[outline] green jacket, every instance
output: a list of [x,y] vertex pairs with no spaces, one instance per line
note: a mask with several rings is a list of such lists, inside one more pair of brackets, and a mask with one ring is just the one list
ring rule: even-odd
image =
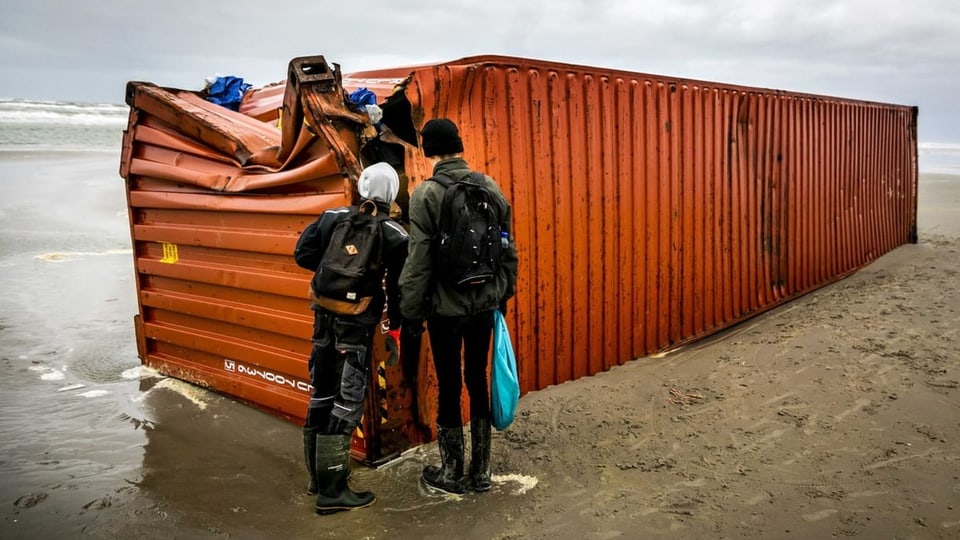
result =
[[[400,276],[401,312],[405,319],[423,320],[435,316],[451,317],[475,314],[495,309],[514,294],[517,276],[518,260],[511,224],[511,208],[501,190],[492,178],[486,176],[486,186],[499,202],[501,230],[509,232],[509,245],[504,252],[500,271],[495,280],[475,289],[461,290],[435,279],[433,275],[433,239],[437,236],[441,205],[446,188],[438,182],[426,181],[416,187],[410,197],[409,210],[410,223],[408,256]],[[471,170],[463,158],[450,158],[440,162],[435,166],[434,175],[442,174],[458,182],[469,175]]]

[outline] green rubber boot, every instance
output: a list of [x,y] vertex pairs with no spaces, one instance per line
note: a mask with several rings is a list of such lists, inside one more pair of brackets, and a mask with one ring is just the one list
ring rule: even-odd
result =
[[350,475],[349,454],[351,435],[318,435],[316,455],[318,486],[318,493],[316,501],[316,513],[323,515],[343,511],[353,510],[369,506],[375,502],[376,496],[371,492],[353,492],[348,485],[348,480]]

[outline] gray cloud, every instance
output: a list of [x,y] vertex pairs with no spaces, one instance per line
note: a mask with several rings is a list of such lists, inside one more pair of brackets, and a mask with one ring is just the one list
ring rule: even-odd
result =
[[908,3],[890,0],[729,0],[723,3],[706,0],[555,0],[507,1],[370,0],[366,3],[238,0],[227,2],[184,1],[39,0],[17,3],[6,0],[0,26],[0,96],[83,101],[120,102],[127,80],[145,80],[166,86],[199,89],[205,77],[218,73],[237,75],[256,85],[283,80],[290,58],[321,53],[347,72],[444,61],[479,54],[502,54],[751,86],[781,89],[921,106],[921,141],[959,141],[960,108],[954,99],[960,88],[960,40],[960,5],[953,0],[918,0]]

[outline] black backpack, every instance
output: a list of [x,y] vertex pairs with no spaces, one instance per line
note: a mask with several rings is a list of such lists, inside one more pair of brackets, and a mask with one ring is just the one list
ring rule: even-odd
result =
[[344,315],[358,315],[366,310],[378,288],[382,287],[383,274],[381,221],[388,217],[378,214],[377,204],[366,200],[358,209],[352,211],[335,226],[311,283],[314,302],[327,310]]
[[502,247],[499,206],[493,195],[484,185],[486,181],[483,174],[472,171],[467,178],[457,182],[442,175],[429,178],[447,187],[441,205],[439,231],[435,240],[436,260],[435,274],[441,280],[461,288],[480,286],[493,280],[499,271],[502,260]]

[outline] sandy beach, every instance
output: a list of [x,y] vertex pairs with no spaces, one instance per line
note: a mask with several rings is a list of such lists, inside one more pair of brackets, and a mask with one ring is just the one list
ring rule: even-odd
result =
[[417,485],[421,466],[436,459],[436,445],[426,445],[379,469],[355,468],[352,485],[377,492],[379,500],[367,510],[317,517],[305,492],[300,428],[205,390],[139,368],[131,320],[137,309],[123,187],[115,154],[0,154],[0,171],[8,180],[0,210],[0,367],[0,538],[316,538],[372,540],[692,538],[960,538],[960,176],[922,173],[919,188],[919,243],[898,248],[853,275],[707,339],[664,354],[639,359],[602,374],[533,392],[521,398],[517,420],[507,431],[493,434],[494,490],[460,497],[428,495]]

